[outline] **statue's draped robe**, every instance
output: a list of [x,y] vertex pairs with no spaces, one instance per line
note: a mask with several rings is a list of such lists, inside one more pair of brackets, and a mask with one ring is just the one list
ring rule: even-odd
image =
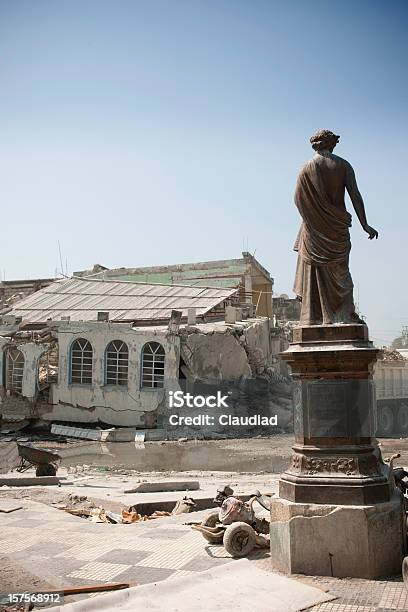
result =
[[[338,161],[330,169],[320,157],[316,156],[304,166],[299,175],[295,195],[295,202],[303,221],[296,240],[294,250],[299,252],[294,287],[294,291],[302,299],[301,323],[308,324],[351,322],[354,313],[353,294],[353,284],[349,269],[349,255],[351,247],[349,228],[351,224],[351,216],[347,211],[344,204],[344,189],[350,169],[354,180],[354,174],[349,163],[336,156],[329,157]],[[333,179],[336,189],[332,188]],[[343,186],[341,194],[341,182]]]

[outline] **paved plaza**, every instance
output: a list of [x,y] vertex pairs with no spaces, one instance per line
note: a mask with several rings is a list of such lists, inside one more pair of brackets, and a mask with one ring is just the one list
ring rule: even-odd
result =
[[[205,542],[201,535],[183,523],[203,514],[171,517],[129,525],[112,525],[101,523],[93,523],[66,513],[58,509],[30,500],[22,500],[23,509],[7,514],[1,514],[0,548],[2,557],[8,557],[28,571],[57,588],[111,582],[128,582],[132,584],[144,584],[170,579],[176,576],[186,576],[234,561],[222,546],[212,546]],[[310,608],[314,612],[386,612],[408,610],[408,593],[400,579],[389,581],[377,581],[303,577],[296,578],[334,594],[339,599]],[[252,562],[265,569],[269,569],[268,551],[259,550],[251,558]]]

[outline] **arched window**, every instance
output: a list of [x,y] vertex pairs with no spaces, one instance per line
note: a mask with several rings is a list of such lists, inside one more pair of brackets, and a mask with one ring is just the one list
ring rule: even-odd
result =
[[93,351],[92,346],[88,340],[81,338],[79,338],[72,343],[71,348],[71,359],[70,382],[74,384],[92,384],[92,373]]
[[128,367],[129,353],[127,344],[119,340],[111,341],[106,349],[105,358],[105,379],[106,385],[127,385],[128,379]]
[[7,351],[6,360],[6,388],[15,392],[22,393],[22,384],[24,369],[25,359],[23,353],[16,348],[11,348]]
[[145,344],[142,350],[142,367],[141,388],[162,388],[164,384],[164,372],[165,352],[163,346],[156,342],[150,342]]

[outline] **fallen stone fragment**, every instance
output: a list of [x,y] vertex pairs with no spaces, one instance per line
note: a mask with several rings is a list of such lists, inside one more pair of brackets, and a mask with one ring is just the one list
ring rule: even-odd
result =
[[176,481],[172,482],[148,482],[142,483],[136,487],[131,489],[124,490],[124,493],[143,493],[158,492],[181,491],[188,491],[199,490],[200,486],[199,481]]
[[22,505],[17,502],[10,500],[0,500],[0,512],[9,513],[18,510],[22,509]]
[[5,476],[7,477],[0,477],[0,486],[6,485],[10,487],[24,487],[28,486],[51,485],[60,485],[60,478],[56,476],[38,476],[40,477],[33,476],[11,477]]
[[105,511],[105,515],[109,520],[111,522],[116,524],[123,523],[123,519],[122,516],[116,513],[109,511]]
[[171,514],[174,515],[179,515],[185,513],[189,513],[195,511],[196,507],[196,503],[195,502],[192,498],[185,497],[181,500],[178,500]]

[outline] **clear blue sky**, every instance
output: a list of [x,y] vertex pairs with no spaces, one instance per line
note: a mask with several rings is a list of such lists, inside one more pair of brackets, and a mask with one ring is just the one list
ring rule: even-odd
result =
[[380,240],[369,242],[354,217],[351,267],[361,311],[366,315],[374,338],[381,343],[395,336],[408,321],[406,267],[408,140],[407,32],[408,3],[403,0],[291,0],[68,0],[0,0],[0,118],[1,268],[7,279],[51,276],[59,266],[58,239],[70,272],[100,263],[110,267],[150,265],[238,257],[245,245],[273,275],[277,292],[291,293],[296,258],[292,248],[300,220],[292,200],[297,171],[312,153],[307,138],[318,128],[328,128],[342,135],[336,152],[353,163],[367,208],[368,222],[380,231]]

